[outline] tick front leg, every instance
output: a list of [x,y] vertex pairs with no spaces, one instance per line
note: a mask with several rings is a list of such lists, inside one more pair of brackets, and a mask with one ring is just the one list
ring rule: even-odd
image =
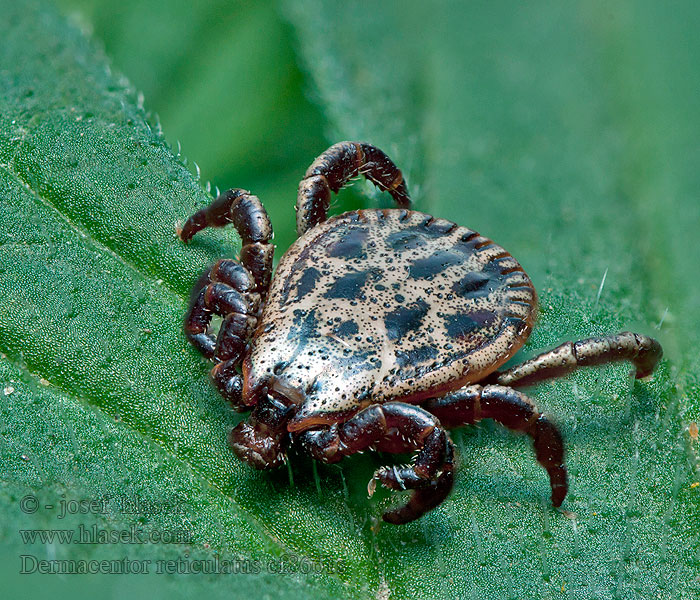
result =
[[232,223],[237,230],[242,241],[240,256],[241,263],[252,276],[255,282],[255,292],[264,297],[268,290],[271,278],[274,247],[270,243],[272,236],[272,227],[268,216],[261,202],[257,197],[242,189],[232,189],[223,193],[207,207],[197,212],[188,219],[178,235],[186,243],[199,231],[208,227],[222,227]]
[[538,462],[547,470],[550,479],[552,504],[557,507],[561,505],[568,491],[567,472],[564,462],[564,449],[562,437],[556,426],[549,421],[546,416],[540,413],[532,401],[520,392],[508,387],[493,385],[481,386],[475,385],[465,387],[441,398],[429,400],[422,406],[438,418],[445,427],[452,428],[475,423],[485,418],[491,418],[511,430],[524,432],[533,439]]
[[489,379],[499,384],[516,387],[526,387],[545,380],[564,376],[580,367],[598,365],[625,360],[632,362],[635,367],[635,378],[642,378],[651,374],[663,354],[661,346],[657,340],[644,335],[628,332],[623,332],[618,334],[604,337],[590,338],[575,342],[567,342],[550,351],[541,354],[523,363],[505,371],[493,374]]
[[[260,295],[254,292],[255,284],[253,279],[246,269],[232,259],[222,259],[201,276],[194,288],[184,325],[185,333],[191,343],[208,358],[216,358],[220,360],[230,360],[237,353],[242,353],[247,331],[254,327],[260,303]],[[218,342],[208,331],[214,313],[224,317],[225,321],[219,333]],[[237,334],[238,338],[232,337]]]
[[[271,281],[274,246],[270,244],[272,237],[272,227],[266,211],[258,198],[241,189],[232,189],[223,193],[207,207],[193,214],[178,233],[183,242],[187,242],[198,232],[208,227],[223,227],[232,222],[242,241],[240,256],[241,264],[229,259],[218,261],[209,273],[199,279],[185,321],[185,331],[189,341],[206,356],[219,361],[210,374],[214,383],[226,399],[238,410],[248,409],[242,403],[242,380],[238,370],[250,332],[254,328],[259,311]],[[214,313],[224,318],[217,340],[207,331]]]
[[[212,369],[211,376],[214,383],[225,398],[238,410],[248,409],[241,404],[242,396],[242,379],[237,369],[243,357],[248,339],[257,322],[256,316],[260,303],[260,295],[254,291],[255,283],[248,271],[234,260],[222,258],[198,282],[191,300],[190,308],[185,319],[184,329],[189,341],[207,357],[215,360],[219,363]],[[220,315],[223,319],[216,341],[208,329],[214,314]]]
[[369,494],[373,494],[377,480],[383,485],[393,490],[414,490],[406,504],[383,514],[383,520],[395,524],[400,524],[415,520],[441,503],[452,489],[454,456],[453,445],[446,432],[432,415],[419,407],[398,402],[391,402],[381,405],[373,405],[361,411],[346,422],[328,427],[305,431],[300,435],[302,446],[316,459],[330,463],[339,461],[343,457],[370,448],[396,453],[418,450],[413,464],[404,466],[383,467],[376,471],[368,486]]
[[359,174],[363,175],[383,191],[388,191],[400,207],[405,208],[410,205],[410,199],[402,173],[383,151],[369,144],[345,141],[335,144],[318,157],[309,168],[299,185],[297,204],[297,231],[299,236],[314,226],[326,220],[327,211],[330,203],[330,191],[336,193],[351,179]]

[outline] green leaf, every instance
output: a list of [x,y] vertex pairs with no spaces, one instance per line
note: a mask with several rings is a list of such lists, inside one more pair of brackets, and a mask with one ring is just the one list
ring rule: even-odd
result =
[[[187,344],[180,330],[190,286],[207,263],[238,248],[234,233],[208,231],[186,248],[176,239],[174,226],[210,199],[147,118],[132,87],[111,71],[93,43],[40,2],[0,3],[5,22],[0,65],[0,443],[3,568],[6,581],[38,596],[50,581],[57,592],[76,593],[76,579],[19,575],[21,553],[42,559],[151,560],[150,576],[81,578],[80,593],[87,596],[117,585],[162,597],[176,595],[417,598],[436,597],[519,598],[693,597],[700,572],[698,447],[688,428],[700,418],[697,352],[700,293],[692,275],[700,261],[697,155],[698,13],[690,3],[672,14],[655,4],[561,6],[494,4],[334,4],[306,1],[286,7],[319,104],[332,130],[331,139],[367,139],[388,151],[407,174],[417,208],[479,230],[510,250],[531,274],[542,296],[539,324],[521,357],[561,341],[629,328],[660,338],[668,358],[650,382],[633,382],[627,364],[587,371],[531,390],[539,405],[559,422],[567,442],[571,492],[561,512],[550,507],[547,479],[524,440],[487,423],[453,434],[461,458],[455,491],[442,506],[416,523],[400,527],[379,526],[376,518],[390,498],[368,501],[364,490],[372,470],[388,457],[352,457],[339,467],[313,464],[302,456],[293,457],[288,472],[256,473],[236,460],[225,445],[225,434],[237,421],[207,382],[207,366]],[[274,166],[299,153],[253,145],[268,116],[276,133],[275,77],[256,90],[257,119],[227,160],[224,143],[233,135],[228,124],[210,146],[220,165],[229,160],[250,175],[261,164],[257,191],[272,211],[278,240],[292,240],[294,186],[283,184]],[[186,540],[173,544],[25,544],[19,529],[78,529],[80,525],[118,531],[187,532]],[[174,138],[222,115],[220,103],[202,111],[203,87],[170,99],[168,90],[140,83]],[[225,36],[198,53],[207,23],[223,5],[201,3],[172,13],[180,45],[197,55],[210,83],[228,60],[231,47],[212,58]],[[260,43],[261,64],[278,67],[294,58],[287,51],[269,54],[265,36],[253,34],[270,19],[284,31],[268,4],[236,12],[240,35]],[[103,31],[123,31],[105,44],[123,48],[158,35],[144,25],[136,2],[119,19],[103,16]],[[230,560],[251,574],[195,576],[157,575],[158,560],[188,566]],[[312,110],[294,96],[277,102],[292,133],[271,146],[293,146]],[[105,511],[58,518],[60,501],[101,499],[109,496]],[[198,88],[194,70],[185,76],[163,49],[156,61],[172,81]],[[154,66],[125,57],[121,67],[151,82]],[[122,496],[153,504],[139,516],[119,511]],[[222,185],[254,187],[231,172]],[[38,499],[37,513],[23,512],[27,495]],[[289,575],[273,573],[283,555]],[[370,204],[388,202],[373,193]]]

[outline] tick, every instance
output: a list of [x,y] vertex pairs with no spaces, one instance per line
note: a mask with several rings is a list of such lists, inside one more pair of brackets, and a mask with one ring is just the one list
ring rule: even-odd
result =
[[[259,198],[241,189],[229,190],[187,220],[179,235],[186,243],[201,229],[233,224],[243,241],[239,260],[221,259],[196,282],[185,322],[186,337],[202,354],[216,363],[210,374],[217,389],[234,408],[251,414],[230,432],[228,441],[235,454],[258,470],[281,466],[291,444],[296,444],[316,459],[329,464],[368,448],[391,453],[416,452],[410,465],[378,468],[368,486],[371,495],[377,482],[392,490],[412,490],[405,503],[382,514],[385,521],[396,524],[410,522],[442,503],[454,484],[454,447],[446,430],[489,418],[532,438],[537,459],[549,474],[552,504],[560,507],[568,491],[562,434],[520,389],[585,367],[621,360],[632,361],[637,379],[651,374],[663,351],[654,338],[629,332],[565,343],[507,370],[499,370],[527,340],[535,321],[537,297],[533,284],[518,262],[506,250],[476,232],[449,221],[409,210],[410,200],[402,173],[383,151],[367,143],[343,142],[334,145],[314,161],[299,185],[296,210],[298,239],[281,258],[273,277],[272,225]],[[349,180],[361,174],[392,196],[400,208],[355,210],[327,219],[331,192],[337,193]],[[214,314],[222,318],[218,333],[212,332]]]

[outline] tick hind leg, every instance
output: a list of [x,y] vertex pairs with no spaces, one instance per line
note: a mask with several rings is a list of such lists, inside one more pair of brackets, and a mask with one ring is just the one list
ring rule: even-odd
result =
[[315,459],[330,463],[337,462],[343,457],[370,448],[393,453],[400,453],[418,450],[413,463],[405,466],[383,467],[376,471],[368,486],[369,495],[373,494],[377,481],[391,490],[413,490],[407,504],[383,513],[383,520],[395,524],[401,524],[413,521],[440,504],[448,495],[453,485],[454,447],[446,432],[432,415],[419,407],[398,402],[390,402],[382,405],[373,405],[361,411],[346,422],[303,432],[300,436],[302,445]]
[[599,365],[617,361],[628,360],[634,364],[636,378],[642,378],[651,374],[662,355],[662,349],[658,341],[648,336],[629,332],[623,332],[618,334],[602,337],[590,338],[575,342],[567,342],[552,350],[543,353],[521,364],[504,371],[495,373],[489,377],[489,381],[493,381],[499,384],[515,387],[525,387],[549,379],[564,376],[580,367]]
[[299,185],[297,203],[297,234],[301,235],[314,226],[325,221],[330,202],[330,191],[336,193],[351,179],[359,174],[363,175],[383,191],[388,191],[400,207],[405,208],[410,205],[410,199],[402,173],[383,151],[369,144],[345,141],[335,144],[318,157],[309,168]]
[[529,398],[520,392],[508,387],[493,385],[482,386],[474,385],[465,387],[440,398],[430,400],[422,405],[427,411],[436,416],[445,427],[452,428],[475,423],[485,418],[491,418],[511,430],[524,432],[532,438],[538,462],[546,469],[550,479],[552,504],[557,507],[561,505],[568,491],[567,472],[564,462],[564,449],[562,437],[557,428],[540,412]]
[[[226,399],[237,409],[246,409],[242,404],[242,379],[238,369],[244,355],[247,341],[257,322],[263,299],[270,284],[274,246],[269,244],[272,236],[272,228],[266,212],[258,198],[243,190],[229,190],[220,196],[209,206],[192,215],[178,234],[186,243],[199,231],[209,226],[220,227],[233,222],[242,240],[241,263],[231,259],[222,259],[201,276],[194,289],[184,327],[188,340],[207,357],[217,362],[211,373],[215,385]],[[216,339],[208,330],[214,314],[224,318]]]

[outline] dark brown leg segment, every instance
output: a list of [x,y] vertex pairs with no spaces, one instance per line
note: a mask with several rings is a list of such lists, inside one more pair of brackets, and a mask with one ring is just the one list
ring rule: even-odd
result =
[[[243,266],[231,259],[222,259],[213,265],[210,271],[202,276],[195,287],[198,291],[192,295],[190,307],[185,320],[184,329],[189,341],[207,357],[219,362],[210,373],[214,383],[224,397],[238,410],[248,408],[241,405],[242,393],[242,380],[237,368],[241,362],[248,338],[257,323],[256,315],[260,304],[260,295],[254,291],[255,283],[252,277]],[[216,341],[209,331],[210,323],[214,314],[224,317]]]
[[627,360],[632,362],[635,368],[635,378],[642,378],[651,374],[662,355],[662,349],[658,341],[648,336],[627,332],[598,338],[591,338],[575,342],[567,342],[550,351],[546,352],[508,370],[491,375],[488,379],[502,385],[516,387],[526,387],[545,380],[563,376],[580,367],[599,365],[617,361]]
[[243,385],[242,375],[237,371],[241,361],[232,360],[228,360],[219,363],[211,370],[210,375],[213,382],[221,394],[236,411],[243,412],[249,410],[249,406],[244,405],[242,401]]
[[377,480],[386,487],[393,490],[414,490],[406,504],[383,514],[383,520],[395,524],[402,524],[418,518],[441,503],[450,492],[453,482],[453,445],[446,432],[432,415],[419,407],[398,402],[391,402],[381,405],[373,405],[361,411],[346,422],[303,432],[300,436],[303,447],[316,459],[330,463],[337,462],[343,457],[370,448],[395,453],[418,450],[413,465],[386,467],[378,469],[368,486],[370,496],[374,492]]
[[493,385],[482,386],[474,385],[462,388],[441,398],[430,400],[423,404],[424,408],[436,416],[445,427],[452,428],[475,423],[485,418],[491,418],[512,430],[524,432],[533,439],[537,460],[548,472],[550,479],[552,504],[557,507],[561,505],[568,491],[567,472],[564,462],[564,450],[563,441],[558,430],[545,416],[538,412],[532,401],[522,393],[508,387]]
[[[185,321],[185,332],[190,342],[206,356],[219,362],[210,372],[213,382],[225,398],[238,410],[248,409],[242,403],[242,378],[238,371],[249,336],[256,324],[263,298],[266,294],[271,280],[274,247],[270,244],[272,229],[268,215],[258,198],[241,189],[232,189],[222,194],[209,206],[197,212],[188,219],[178,235],[186,243],[198,232],[207,227],[223,227],[232,222],[242,240],[241,263],[230,259],[221,259],[197,282]],[[208,331],[212,318],[215,314],[224,318],[216,340]]]
[[407,208],[411,203],[402,173],[383,151],[369,144],[345,141],[335,144],[318,157],[309,168],[299,185],[297,204],[297,231],[300,236],[314,226],[326,220],[327,211],[330,203],[330,191],[336,193],[351,179],[361,174],[382,190],[390,193],[400,207]]
[[[236,261],[229,259],[222,259],[200,278],[195,287],[191,298],[190,307],[185,319],[184,329],[189,341],[208,358],[216,358],[221,361],[234,358],[236,341],[234,337],[242,338],[242,343],[237,344],[241,353],[248,332],[256,325],[256,317],[260,302],[260,295],[252,291],[255,285],[251,275]],[[218,343],[208,331],[214,313],[226,318],[220,330]]]
[[[218,362],[211,372],[212,380],[223,396],[238,410],[247,409],[241,404],[242,396],[242,379],[237,369],[243,358],[247,341],[257,322],[256,315],[260,301],[259,294],[248,291],[241,292],[230,284],[246,290],[253,289],[252,277],[239,265],[231,260],[223,260],[216,263],[206,278],[199,279],[205,286],[193,297],[190,309],[185,320],[185,332],[190,342],[206,356]],[[220,315],[223,319],[216,341],[208,330],[213,314]],[[223,283],[216,279],[224,279],[229,283]]]
[[272,227],[268,216],[260,200],[245,190],[232,189],[223,193],[209,206],[197,212],[188,219],[179,234],[182,241],[187,242],[199,231],[207,227],[223,227],[230,223],[234,225],[242,239],[241,263],[252,276],[255,284],[253,291],[263,296],[266,294],[271,278],[274,247],[269,243],[272,237]]

